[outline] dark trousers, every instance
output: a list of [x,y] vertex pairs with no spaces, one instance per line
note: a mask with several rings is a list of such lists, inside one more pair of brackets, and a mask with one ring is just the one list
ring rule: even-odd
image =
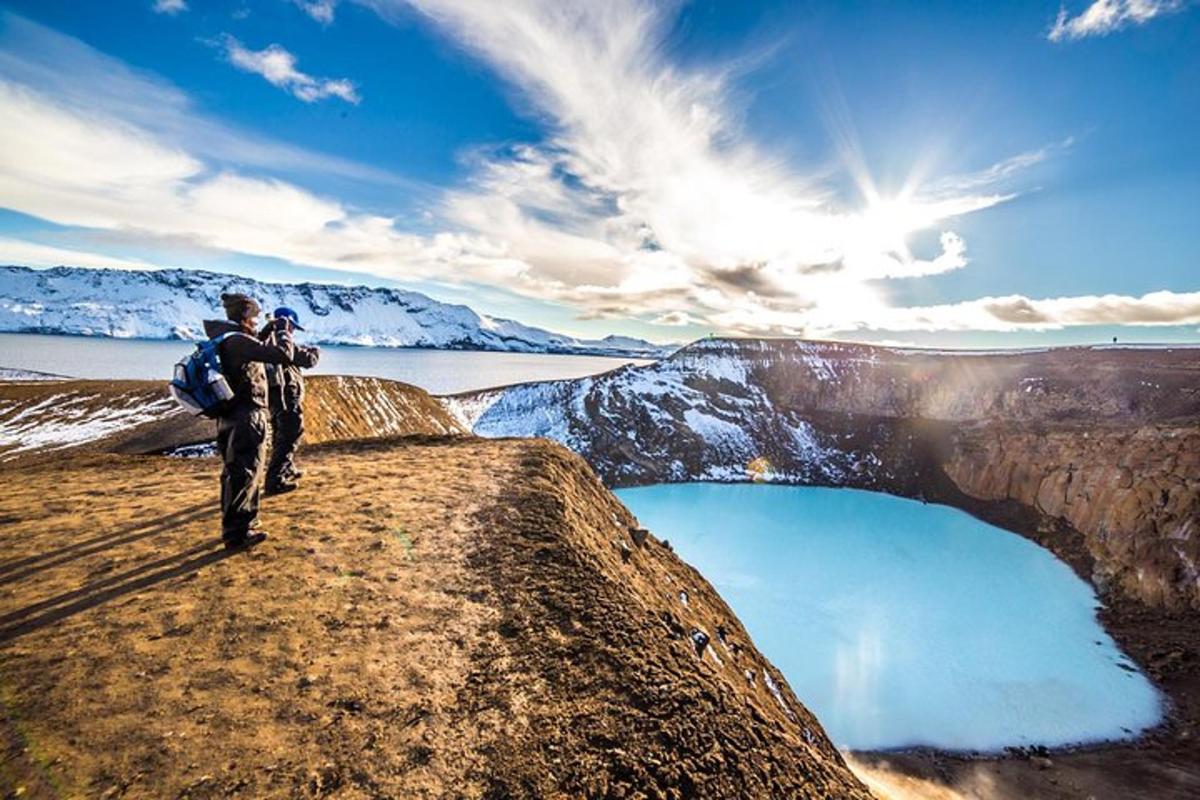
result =
[[294,460],[296,451],[303,434],[303,416],[300,412],[284,409],[272,412],[272,433],[271,456],[267,471],[267,485],[284,481],[295,468]]
[[261,491],[261,472],[263,463],[267,430],[267,413],[265,409],[247,405],[239,405],[218,420],[217,446],[224,460],[221,487],[222,527],[225,538],[242,536],[256,523]]

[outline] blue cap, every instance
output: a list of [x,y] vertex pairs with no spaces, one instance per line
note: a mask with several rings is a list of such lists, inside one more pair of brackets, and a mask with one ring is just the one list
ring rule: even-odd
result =
[[298,313],[289,307],[277,307],[273,313],[273,317],[277,319],[285,319],[289,320],[294,328],[303,331],[304,329],[299,323]]

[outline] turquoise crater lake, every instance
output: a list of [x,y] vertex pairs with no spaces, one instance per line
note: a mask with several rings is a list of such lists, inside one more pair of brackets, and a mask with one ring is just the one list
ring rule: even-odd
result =
[[657,537],[665,538],[721,592],[763,652],[781,670],[800,699],[818,716],[836,745],[858,750],[927,746],[950,750],[996,751],[1009,746],[1055,746],[1128,738],[1160,721],[1163,705],[1157,692],[1096,621],[1097,596],[1067,566],[1035,544],[951,508],[858,490],[743,484],[694,483],[650,486],[617,491],[619,497]]

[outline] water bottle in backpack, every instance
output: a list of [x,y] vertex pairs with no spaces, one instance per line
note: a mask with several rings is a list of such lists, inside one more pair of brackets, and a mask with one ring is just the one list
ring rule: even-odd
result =
[[225,412],[234,394],[221,369],[219,346],[229,333],[199,343],[194,351],[175,365],[173,379],[170,384],[170,393],[181,407],[193,414],[216,417]]

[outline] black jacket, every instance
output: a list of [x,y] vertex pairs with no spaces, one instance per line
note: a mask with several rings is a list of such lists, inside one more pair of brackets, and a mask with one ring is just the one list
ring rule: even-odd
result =
[[243,333],[237,324],[224,320],[210,320],[204,322],[205,333],[210,339],[225,333],[234,333],[220,344],[220,354],[222,370],[234,394],[233,405],[250,405],[262,408],[267,408],[267,383],[263,364],[291,364],[294,353],[294,347],[289,333],[281,332],[272,343],[264,343],[253,335]]
[[270,365],[266,370],[269,394],[269,404],[272,414],[283,412],[301,414],[304,395],[304,378],[300,370],[316,367],[319,359],[319,352],[318,348],[295,345],[291,364]]

